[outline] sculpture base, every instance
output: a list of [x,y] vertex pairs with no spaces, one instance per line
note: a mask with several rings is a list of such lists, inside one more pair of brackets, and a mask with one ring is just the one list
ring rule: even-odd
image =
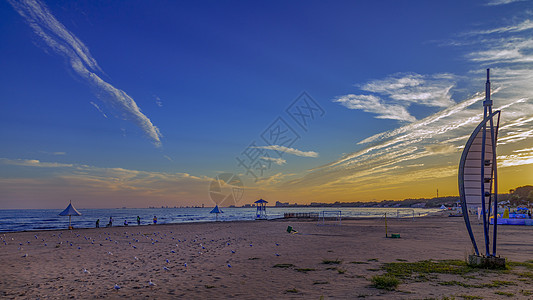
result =
[[468,258],[468,265],[474,267],[478,268],[493,269],[505,269],[506,267],[506,259],[504,258],[492,256],[487,257],[483,256],[473,255],[469,255]]

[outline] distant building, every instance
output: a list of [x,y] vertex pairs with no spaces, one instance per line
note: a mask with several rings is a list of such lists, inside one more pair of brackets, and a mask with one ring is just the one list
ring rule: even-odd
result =
[[275,206],[278,207],[284,207],[289,206],[289,203],[288,202],[284,203],[280,202],[281,201],[276,201]]

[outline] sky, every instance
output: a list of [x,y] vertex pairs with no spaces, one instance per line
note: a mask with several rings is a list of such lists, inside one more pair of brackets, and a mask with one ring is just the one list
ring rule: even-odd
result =
[[533,183],[533,1],[494,0],[470,1],[63,1],[0,0],[0,208],[63,208],[70,199],[77,208],[244,205],[262,198],[273,204],[277,201],[290,203],[374,201],[458,195],[457,175],[460,156],[468,137],[482,119],[486,69],[491,68],[493,110],[502,109],[498,139],[499,192]]

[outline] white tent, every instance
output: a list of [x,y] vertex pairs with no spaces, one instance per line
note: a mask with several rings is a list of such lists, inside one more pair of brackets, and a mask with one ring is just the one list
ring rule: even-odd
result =
[[70,203],[66,209],[59,214],[61,216],[69,216],[69,229],[72,229],[71,222],[71,216],[81,216],[81,213],[79,212],[73,207],[71,201]]

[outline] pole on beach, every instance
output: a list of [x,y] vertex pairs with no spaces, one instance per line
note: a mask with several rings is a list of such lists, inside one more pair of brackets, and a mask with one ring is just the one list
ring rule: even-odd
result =
[[387,224],[387,214],[386,213],[384,214],[385,218],[385,229],[386,233],[385,237],[388,237]]

